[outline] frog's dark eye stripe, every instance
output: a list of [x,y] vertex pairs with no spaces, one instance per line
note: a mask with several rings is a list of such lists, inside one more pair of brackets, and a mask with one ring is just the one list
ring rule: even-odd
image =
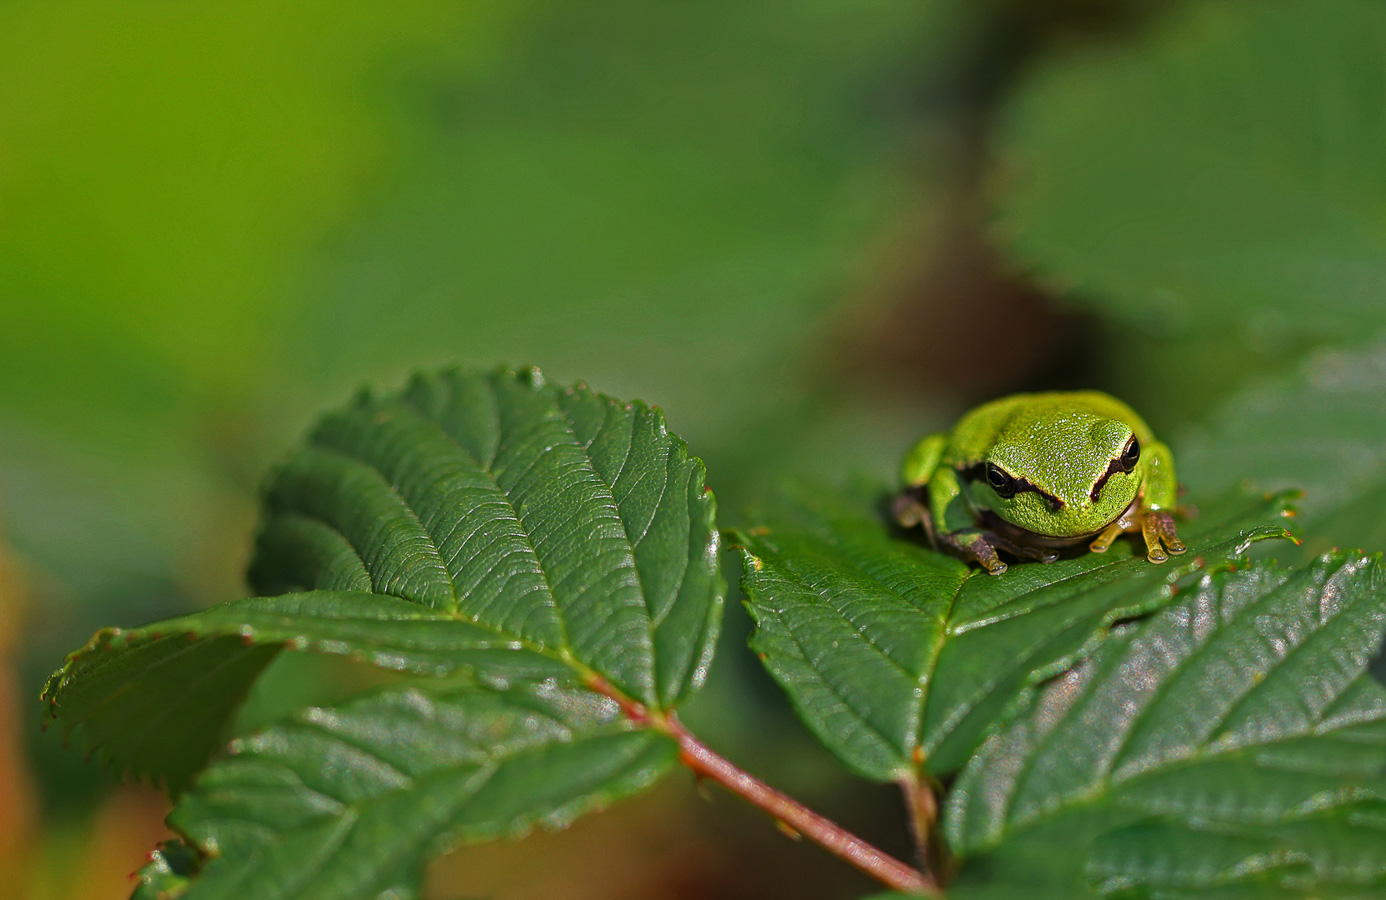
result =
[[1116,459],[1110,461],[1106,470],[1095,483],[1090,493],[1090,498],[1094,503],[1098,501],[1102,489],[1111,476],[1119,472],[1129,473],[1133,471],[1140,458],[1140,444],[1136,437],[1132,436],[1120,456]]
[[1064,505],[1061,499],[1035,485],[1024,478],[1017,478],[1006,472],[994,463],[989,462],[984,464],[977,464],[961,472],[963,476],[974,481],[985,479],[988,485],[1003,499],[1010,499],[1019,493],[1028,492],[1037,493],[1046,500],[1053,512],[1059,511]]

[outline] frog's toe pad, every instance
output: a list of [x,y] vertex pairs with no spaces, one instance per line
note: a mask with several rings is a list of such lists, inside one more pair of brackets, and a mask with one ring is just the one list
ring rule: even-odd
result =
[[974,533],[953,540],[961,550],[963,554],[979,563],[992,575],[1000,575],[1007,571],[1008,567],[1000,558],[989,534]]
[[1159,539],[1169,553],[1176,555],[1186,552],[1188,547],[1178,537],[1174,517],[1167,511],[1157,511],[1150,515]]

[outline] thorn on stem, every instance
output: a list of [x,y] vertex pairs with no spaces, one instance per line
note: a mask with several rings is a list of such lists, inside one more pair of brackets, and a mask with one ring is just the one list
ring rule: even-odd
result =
[[783,820],[777,818],[775,821],[776,828],[791,839],[797,841],[802,841],[802,834]]

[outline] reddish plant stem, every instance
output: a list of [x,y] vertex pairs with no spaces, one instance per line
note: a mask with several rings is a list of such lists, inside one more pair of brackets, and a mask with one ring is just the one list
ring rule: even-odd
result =
[[948,867],[945,849],[939,840],[936,826],[938,815],[938,802],[934,784],[929,781],[921,781],[911,776],[905,776],[899,782],[909,815],[910,827],[916,846],[920,864],[926,873],[937,873],[936,877],[948,880]]
[[700,777],[716,782],[769,814],[777,820],[883,884],[897,891],[935,897],[943,896],[938,886],[925,874],[905,864],[742,770],[701,743],[671,715],[666,730],[678,741],[681,762]]
[[932,877],[905,864],[739,768],[701,742],[671,713],[652,712],[643,705],[627,697],[600,676],[592,675],[586,679],[589,687],[617,702],[627,717],[635,723],[663,732],[676,740],[680,753],[680,761],[699,778],[715,782],[768,813],[782,826],[812,841],[893,890],[931,897],[943,897],[942,891]]

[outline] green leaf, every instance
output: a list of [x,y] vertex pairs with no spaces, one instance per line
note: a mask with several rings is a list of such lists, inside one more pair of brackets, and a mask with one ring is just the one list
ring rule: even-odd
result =
[[1381,299],[1386,283],[1386,168],[1380,163],[1386,125],[1386,7],[1371,0],[1278,0],[1258,3],[1175,4],[1176,14],[1133,49],[1104,49],[1059,59],[1030,78],[1010,110],[999,147],[1003,170],[996,231],[1020,260],[1079,300],[1159,331],[1178,324],[1248,327],[1259,333],[1292,336],[1305,332],[1352,334],[1386,325]]
[[1113,623],[1150,612],[1170,602],[1175,581],[1204,564],[1238,556],[1254,541],[1285,536],[1283,498],[1232,494],[1180,528],[1191,552],[1174,563],[1157,566],[1132,553],[1133,542],[1121,541],[1104,555],[1086,553],[1051,564],[1014,565],[1004,576],[991,576],[926,547],[914,536],[903,538],[887,525],[875,491],[843,496],[802,486],[785,495],[764,526],[735,535],[746,565],[742,582],[757,628],[751,643],[813,732],[846,764],[864,777],[884,781],[915,775],[919,769],[937,777],[962,765],[997,719],[1025,692],[1084,657]]
[[702,466],[664,426],[662,414],[641,404],[625,404],[582,387],[563,390],[546,385],[536,370],[478,376],[453,371],[416,377],[404,391],[382,397],[362,396],[348,409],[328,416],[273,479],[251,576],[257,587],[281,596],[239,601],[136,629],[102,631],[49,680],[50,717],[82,727],[116,764],[179,786],[218,746],[228,715],[279,646],[346,655],[388,669],[427,676],[471,670],[489,678],[602,678],[634,701],[667,710],[698,687],[706,675],[720,619],[722,596],[713,498],[704,485]]
[[1386,344],[1377,343],[1357,351],[1321,351],[1291,377],[1257,385],[1236,395],[1210,417],[1208,427],[1180,442],[1178,457],[1192,489],[1217,489],[1249,479],[1267,489],[1302,488],[1306,494],[1296,505],[1310,546],[1322,551],[1332,546],[1386,548],[1386,402]]
[[225,728],[230,712],[244,699],[253,682],[278,653],[279,645],[246,645],[234,632],[195,642],[182,634],[105,629],[70,657],[64,667],[50,677],[43,695],[49,702],[46,725],[60,720],[66,733],[80,725],[88,749],[99,749],[118,771],[156,781],[162,779],[174,791],[226,740]]
[[185,896],[189,900],[220,898],[354,898],[420,896],[423,865],[428,858],[457,843],[519,837],[536,827],[563,828],[576,817],[645,788],[675,763],[677,750],[673,739],[633,725],[612,700],[550,680],[497,690],[480,686],[391,688],[328,708],[313,708],[257,734],[235,740],[180,799],[169,818],[169,824],[202,854],[205,860]]
[[385,669],[435,677],[478,668],[497,678],[538,678],[571,674],[571,668],[555,654],[517,646],[512,640],[418,604],[389,596],[346,592],[310,592],[229,602],[202,612],[133,629],[103,629],[51,679],[45,693],[53,701],[49,714],[69,728],[80,725],[90,746],[97,747],[123,770],[152,780],[162,778],[176,791],[224,741],[226,718],[282,647],[328,654],[340,654]]
[[1299,571],[1267,563],[1208,574],[1161,614],[1106,641],[1086,664],[1057,678],[1039,695],[1031,711],[987,741],[955,783],[945,811],[944,830],[955,851],[966,858],[962,882],[1088,885],[1102,895],[1129,897],[1374,896],[1386,887],[1386,577],[1379,556],[1334,553]]
[[[644,396],[658,396],[699,439],[700,451],[723,453],[718,479],[767,459],[740,451],[761,444],[766,419],[793,419],[785,411],[824,399],[809,373],[822,371],[817,341],[827,315],[855,306],[859,296],[844,286],[875,282],[878,266],[871,249],[898,232],[899,223],[938,194],[935,155],[913,153],[908,136],[923,118],[951,114],[941,96],[922,105],[872,102],[901,88],[953,79],[949,64],[969,54],[987,13],[967,3],[814,5],[788,0],[650,3],[639,0],[539,1],[459,10],[455,27],[431,50],[402,56],[399,65],[374,67],[362,93],[399,98],[361,139],[395,139],[369,197],[294,269],[303,287],[292,295],[301,305],[280,332],[289,362],[316,383],[331,385],[434,358],[542,360],[553,375],[573,373]],[[0,401],[22,390],[0,380]]]

